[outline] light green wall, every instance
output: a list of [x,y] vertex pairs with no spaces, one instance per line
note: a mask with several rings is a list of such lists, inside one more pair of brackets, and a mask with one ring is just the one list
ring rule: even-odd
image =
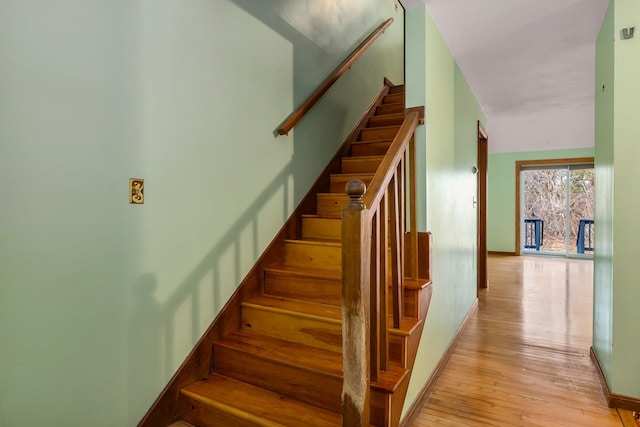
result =
[[550,150],[530,152],[499,153],[489,154],[488,165],[488,221],[487,228],[488,232],[487,241],[489,251],[504,252],[515,252],[515,223],[516,205],[515,184],[516,180],[515,171],[515,161],[594,157],[594,148],[582,148],[584,149],[560,150]]
[[453,58],[427,9],[421,6],[406,11],[407,35],[407,105],[426,105],[426,124],[417,135],[418,148],[417,152],[418,160],[426,163],[426,188],[418,196],[423,208],[419,213],[422,222],[433,235],[433,272],[434,292],[404,407],[405,413],[415,400],[439,361],[476,297],[476,256],[477,212],[472,201],[477,192],[476,175],[472,173],[472,167],[477,164],[477,121],[481,120],[486,126],[486,119],[465,79]]
[[599,359],[603,371],[610,384],[612,378],[613,324],[613,236],[614,180],[613,169],[614,153],[614,3],[610,2],[596,45],[595,120],[595,171],[596,175],[595,216],[597,231],[595,238],[594,268],[593,347]]
[[[379,90],[385,76],[400,84],[403,78],[403,16],[386,0],[351,3],[334,12],[342,19],[299,21],[300,7],[312,7],[307,1],[177,0],[96,1],[62,0],[56,2],[0,0],[0,94],[0,341],[0,427],[39,426],[135,426],[226,301]],[[396,21],[289,137],[274,137],[274,129],[313,88],[374,28],[391,15]],[[146,200],[143,206],[130,206],[127,200],[128,179],[145,178]]]
[[[405,102],[406,107],[426,106],[426,51],[425,47],[426,33],[426,13],[408,10],[405,17],[405,26],[406,36],[405,47],[406,53],[405,57],[406,65],[405,77],[406,81]],[[419,231],[426,231],[426,144],[416,144],[416,170],[417,180],[416,187],[418,216],[417,221]],[[419,126],[416,131],[416,141],[425,141],[426,136],[426,126]]]
[[[637,270],[637,243],[640,239],[640,226],[637,221],[640,216],[640,199],[638,199],[637,173],[640,156],[640,129],[638,125],[638,117],[640,110],[637,103],[640,98],[640,40],[638,36],[629,40],[621,40],[619,31],[623,28],[636,25],[634,18],[640,16],[640,3],[635,0],[615,0],[613,34],[615,38],[614,49],[614,131],[613,154],[614,183],[613,210],[613,347],[610,387],[612,392],[640,399],[640,365],[638,356],[640,352],[640,343],[637,326],[640,322],[640,312],[637,305],[640,300],[640,289]],[[597,142],[605,144],[605,140]]]

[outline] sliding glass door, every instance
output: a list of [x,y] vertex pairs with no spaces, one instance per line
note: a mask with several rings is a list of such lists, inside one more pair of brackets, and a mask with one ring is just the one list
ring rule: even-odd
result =
[[521,227],[521,253],[533,253],[553,255],[592,256],[594,248],[593,244],[595,231],[593,222],[594,212],[594,171],[592,163],[578,165],[529,166],[521,168],[520,182],[521,186],[520,192],[521,198],[520,205],[522,222]]

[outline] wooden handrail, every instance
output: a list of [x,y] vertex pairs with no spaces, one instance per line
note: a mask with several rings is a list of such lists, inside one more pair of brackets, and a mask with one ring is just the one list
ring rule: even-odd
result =
[[312,108],[343,74],[345,74],[357,60],[371,45],[393,22],[393,18],[388,18],[369,35],[323,82],[296,110],[291,113],[279,127],[277,131],[279,135],[287,135],[293,128]]
[[394,174],[395,168],[404,154],[404,149],[407,145],[412,137],[419,122],[419,116],[417,112],[409,112],[406,117],[398,132],[380,165],[369,186],[363,199],[366,207],[370,209],[379,204]]

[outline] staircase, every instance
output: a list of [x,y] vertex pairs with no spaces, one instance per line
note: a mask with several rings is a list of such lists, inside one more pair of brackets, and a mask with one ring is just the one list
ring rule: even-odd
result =
[[[254,273],[257,292],[238,291],[235,314],[219,316],[216,322],[226,323],[224,327],[211,329],[211,340],[202,345],[207,350],[194,358],[211,358],[199,365],[208,365],[208,371],[197,380],[180,387],[177,398],[177,418],[182,425],[207,426],[341,426],[343,375],[342,303],[342,225],[341,214],[349,199],[345,192],[345,185],[356,178],[369,186],[405,119],[403,86],[386,85],[358,128],[346,143],[331,172],[316,185],[315,202],[302,203],[303,213],[294,214],[282,238],[277,239],[268,251],[273,254],[257,265]],[[398,426],[410,376],[431,295],[427,255],[414,261],[420,264],[421,278],[405,279],[401,288],[403,315],[397,327],[388,327],[386,353],[381,357],[389,360],[370,383],[370,424],[377,426]],[[384,324],[392,325],[393,299],[389,296],[381,315],[390,318]],[[153,411],[162,411],[161,398],[140,425],[152,425]],[[429,234],[419,235],[421,249],[428,251]],[[417,255],[406,249],[405,263]]]

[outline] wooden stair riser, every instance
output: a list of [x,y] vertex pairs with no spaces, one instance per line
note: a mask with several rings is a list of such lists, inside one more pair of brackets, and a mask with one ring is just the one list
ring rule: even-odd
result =
[[374,391],[372,389],[370,396],[370,423],[376,426],[390,427],[390,411],[392,399],[390,394]]
[[394,421],[394,409],[399,406],[398,415],[402,410],[402,404],[404,400],[404,395],[400,395],[397,391],[405,391],[408,385],[410,378],[409,374],[400,381],[397,390],[393,393],[389,393],[383,390],[378,390],[372,387],[370,395],[370,424],[383,427],[397,427],[399,424],[399,419]]
[[360,131],[359,141],[372,141],[389,140],[393,140],[397,134],[400,127],[399,125],[397,126],[390,126],[370,128],[366,128]]
[[217,425],[223,426],[246,427],[255,427],[259,425],[253,420],[248,419],[233,415],[233,414],[218,407],[208,405],[190,396],[180,396],[180,415],[183,420],[197,426],[207,426],[212,425],[210,420],[216,420]]
[[399,103],[391,104],[386,104],[380,105],[376,108],[375,115],[380,115],[400,113],[404,113],[405,109],[404,101]]
[[342,285],[340,277],[334,279],[325,277],[299,276],[277,271],[266,271],[264,289],[265,294],[274,295],[289,298],[318,303],[322,303],[337,306],[341,306],[342,300]]
[[319,240],[332,240],[341,241],[341,220],[336,218],[326,218],[315,216],[302,216],[302,239]]
[[373,178],[373,174],[337,174],[331,176],[330,181],[330,192],[332,193],[345,194],[345,188],[347,183],[352,180],[357,179],[362,181],[368,186]]
[[351,156],[384,156],[388,150],[392,142],[391,140],[387,141],[357,141],[351,144]]
[[405,117],[404,113],[394,113],[390,114],[378,115],[372,117],[368,120],[367,127],[376,127],[397,125],[400,126],[403,122]]
[[342,211],[346,206],[349,200],[348,194],[336,193],[322,193],[317,195],[317,213],[319,216],[335,218],[341,218]]
[[405,97],[404,98],[404,93],[394,93],[386,95],[383,99],[383,104],[387,104],[404,103]]
[[319,243],[310,244],[305,241],[286,241],[284,251],[284,261],[285,265],[315,268],[341,270],[341,248],[339,244]]
[[383,156],[364,156],[360,157],[346,157],[342,159],[341,168],[342,173],[346,174],[353,173],[375,173],[382,161]]
[[247,306],[243,304],[242,315],[242,330],[288,341],[300,343],[308,346],[338,352],[342,352],[342,331],[340,321],[333,322],[329,319],[303,317],[297,313],[269,311],[256,306]]
[[403,85],[397,85],[395,86],[391,86],[389,89],[389,90],[388,94],[393,94],[402,93],[406,92],[404,90],[405,86]]
[[408,343],[408,337],[404,336],[394,335],[389,334],[389,357],[391,361],[398,364],[403,367],[407,367]]
[[[403,316],[418,319],[419,313],[419,290],[408,288],[404,288],[403,293]],[[393,301],[391,297],[391,288],[389,288],[387,302],[387,308],[389,313],[391,313],[393,309]]]
[[[329,410],[335,410],[341,406],[342,377],[316,370],[311,370],[300,367],[280,364],[276,361],[256,357],[252,354],[242,352],[227,348],[214,346],[214,371],[219,373],[273,392],[288,396],[294,396],[297,400]],[[274,371],[278,375],[273,375]]]

